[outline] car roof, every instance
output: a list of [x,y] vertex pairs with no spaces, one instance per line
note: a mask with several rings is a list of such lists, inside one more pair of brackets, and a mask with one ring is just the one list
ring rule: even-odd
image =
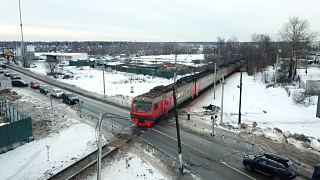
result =
[[15,79],[11,81],[13,82],[17,81],[24,82],[24,80],[20,79]]
[[68,92],[64,92],[64,94],[74,94],[76,93]]
[[37,83],[35,82],[40,83],[37,81],[31,81],[33,83]]
[[269,152],[265,153],[264,152],[265,157],[276,161],[284,163],[284,162],[288,162],[290,159],[281,155],[273,153],[267,153]]

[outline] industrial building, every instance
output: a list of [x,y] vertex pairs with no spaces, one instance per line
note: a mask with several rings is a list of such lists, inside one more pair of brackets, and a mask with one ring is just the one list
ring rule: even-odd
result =
[[37,56],[44,60],[46,60],[48,55],[51,56],[56,56],[56,58],[58,61],[58,63],[61,63],[65,61],[75,61],[88,60],[88,57],[87,53],[63,53],[57,52],[53,53],[49,52],[46,52],[42,53],[35,53],[36,55]]

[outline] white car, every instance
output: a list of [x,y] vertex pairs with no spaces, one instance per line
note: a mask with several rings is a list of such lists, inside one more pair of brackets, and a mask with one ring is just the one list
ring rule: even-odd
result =
[[51,95],[58,98],[62,96],[63,92],[61,89],[58,89],[54,88],[53,90],[52,88]]

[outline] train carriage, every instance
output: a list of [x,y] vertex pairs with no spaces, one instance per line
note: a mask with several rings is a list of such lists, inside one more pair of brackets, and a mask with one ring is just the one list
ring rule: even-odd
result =
[[[151,126],[152,123],[162,115],[167,115],[170,110],[174,108],[173,89],[174,85],[173,83],[166,86],[159,86],[155,87],[148,92],[138,96],[134,97],[132,102],[130,114],[133,121],[136,125],[141,126]],[[211,86],[214,82],[214,76],[216,76],[215,80],[217,82],[224,77],[228,76],[232,73],[239,69],[245,64],[244,60],[240,60],[232,63],[228,63],[227,65],[222,65],[217,68],[216,75],[212,69],[193,75],[181,78],[182,79],[177,80],[176,87],[177,85],[176,96],[178,105],[191,98],[194,98],[200,94],[198,93]]]

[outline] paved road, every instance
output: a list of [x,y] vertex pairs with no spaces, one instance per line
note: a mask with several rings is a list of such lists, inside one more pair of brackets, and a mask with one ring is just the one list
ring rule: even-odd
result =
[[[145,128],[135,126],[131,119],[128,111],[102,102],[91,99],[81,95],[78,95],[80,101],[84,101],[83,107],[81,110],[81,116],[91,115],[95,119],[99,119],[99,112],[114,114],[122,118],[109,118],[107,117],[103,118],[103,124],[102,124],[104,131],[113,132],[117,134],[125,133],[135,135]],[[0,77],[2,88],[7,87],[11,87],[11,81],[10,77],[6,77],[2,74],[0,74]],[[29,83],[35,79],[13,70],[9,70],[15,72],[20,75],[23,80]],[[52,97],[53,107],[55,103],[63,103],[61,98]],[[27,87],[32,91],[39,91],[38,89],[34,89]],[[39,92],[39,96],[44,96],[46,95]],[[50,102],[50,97],[48,93],[48,102]],[[78,105],[74,105],[76,109],[79,109]],[[48,84],[41,81],[38,81],[42,84]],[[59,88],[51,85],[50,86],[54,88]],[[25,86],[20,88],[26,88]]]
[[[241,180],[248,179],[260,179],[258,180],[270,179],[270,177],[264,175],[257,172],[248,172],[242,164],[242,161],[244,154],[224,146],[218,143],[207,140],[195,135],[188,133],[184,131],[180,131],[181,137],[182,148],[183,156],[183,162],[193,171],[197,173],[202,177],[206,179],[237,179]],[[175,127],[173,127],[165,123],[159,123],[154,127],[141,136],[142,139],[158,149],[159,149],[165,152],[169,155],[178,159],[177,152],[177,148],[176,131]]]

